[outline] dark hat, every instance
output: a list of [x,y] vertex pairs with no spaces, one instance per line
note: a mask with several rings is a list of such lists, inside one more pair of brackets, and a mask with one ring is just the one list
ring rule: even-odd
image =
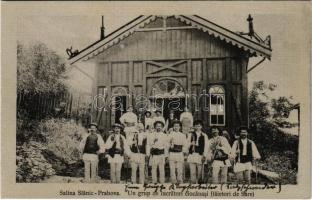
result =
[[219,133],[220,131],[219,127],[215,126],[213,126],[209,129],[211,130],[211,133],[213,129],[217,129]]
[[182,125],[181,121],[180,121],[176,119],[172,121],[172,125],[177,124],[179,124],[181,127]]
[[245,130],[248,131],[248,127],[246,126],[240,126],[239,129],[239,133],[241,130]]
[[111,127],[116,128],[114,127],[119,127],[121,129],[125,128],[122,126],[124,125],[118,124],[120,123],[116,123]]
[[146,112],[145,110],[145,116],[148,112],[150,115],[152,114],[151,111],[147,110]]
[[94,126],[97,128],[98,127],[97,123],[93,122],[89,124],[89,127]]
[[162,124],[163,127],[164,125],[165,124],[161,121],[155,121],[153,125],[154,125],[155,128],[158,123]]
[[203,124],[202,120],[195,120],[193,123],[194,126],[199,124],[203,126]]

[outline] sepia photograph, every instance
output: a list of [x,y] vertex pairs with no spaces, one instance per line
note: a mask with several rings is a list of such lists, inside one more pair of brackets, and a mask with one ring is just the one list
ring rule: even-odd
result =
[[[299,3],[294,7],[296,12],[291,11],[291,3],[283,8],[272,4],[273,12],[266,9],[270,3],[257,3],[257,7],[241,2],[232,3],[233,7],[205,2],[181,2],[178,11],[170,12],[169,8],[154,12],[163,3],[157,2],[154,9],[147,9],[148,2],[142,2],[146,9],[137,7],[140,3],[129,3],[129,8],[137,8],[137,12],[128,10],[126,5],[119,7],[120,3],[97,3],[104,11],[92,4],[77,3],[72,11],[66,7],[56,11],[61,4],[48,2],[51,8],[39,3],[32,10],[26,5],[8,8],[4,14],[12,15],[13,8],[27,8],[14,17],[15,31],[14,37],[16,66],[10,69],[15,76],[15,85],[10,86],[13,109],[8,109],[16,119],[11,123],[15,131],[9,134],[15,144],[10,144],[15,155],[9,165],[15,176],[9,177],[11,186],[5,190],[24,185],[29,189],[39,187],[50,189],[49,195],[62,198],[219,198],[256,198],[263,197],[280,198],[287,197],[287,187],[294,189],[302,187],[302,194],[292,194],[298,197],[307,197],[312,194],[306,189],[310,178],[310,92],[311,20],[304,17],[304,13],[311,15],[310,10]],[[39,192],[26,197],[42,197],[43,191]],[[7,196],[19,196],[7,191]],[[6,168],[2,167],[2,176]],[[7,158],[2,156],[3,163]]]

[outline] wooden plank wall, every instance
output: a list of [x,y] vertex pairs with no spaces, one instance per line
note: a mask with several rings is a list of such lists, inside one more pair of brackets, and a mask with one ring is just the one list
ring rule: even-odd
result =
[[[147,71],[152,71],[148,67],[154,68],[142,61],[130,62],[132,61],[124,62],[103,63],[99,66],[105,68],[109,66],[114,66],[120,70],[112,69],[112,76],[105,72],[108,70],[99,70],[102,74],[99,73],[98,84],[99,88],[107,87],[107,94],[117,87],[123,87],[130,91],[134,94],[134,98],[139,95],[149,95],[151,86],[161,78],[171,78],[178,81],[184,88],[187,92],[189,90],[189,86],[188,82],[190,82],[190,95],[199,97],[203,92],[204,89],[208,93],[210,87],[214,85],[219,85],[223,86],[226,92],[226,123],[229,128],[236,127],[243,123],[247,124],[247,82],[243,79],[244,75],[242,74],[245,70],[244,62],[239,59],[234,59],[230,58],[210,59],[205,58],[203,59],[189,59],[191,62],[186,62],[182,65],[190,65],[191,71],[188,77],[179,77],[177,73],[170,73],[162,71],[162,73],[158,73],[152,77],[146,77]],[[196,103],[198,103],[200,107],[203,107],[203,100],[198,100],[196,101],[190,97],[190,101],[195,118],[199,118],[204,119],[206,127],[209,125],[208,111],[196,110]],[[113,123],[110,116],[111,114],[109,110],[102,116],[107,120],[102,122],[106,128],[109,124]],[[136,104],[135,99],[128,99],[128,105],[132,100],[134,105]],[[241,112],[243,118],[239,119],[237,112]],[[178,68],[187,71],[187,67],[176,67]],[[235,103],[233,100],[233,96],[236,101]],[[164,60],[162,63],[166,63]]]
[[219,58],[240,56],[241,51],[223,41],[218,40],[206,33],[201,32],[195,29],[184,29],[179,30],[156,31],[144,32],[137,32],[112,47],[96,57],[99,62],[116,61],[126,61],[133,60],[131,61],[150,60],[166,60],[177,59],[194,58],[192,59],[201,58]]
[[[244,55],[242,51],[220,40],[194,29],[182,29],[180,30],[154,31],[146,32],[136,32],[132,35],[104,52],[96,57],[98,65],[97,74],[97,87],[107,87],[107,94],[110,95],[113,87],[125,87],[135,95],[148,93],[152,83],[163,77],[169,77],[176,78],[190,94],[199,95],[204,90],[208,91],[210,86],[217,85],[222,85],[226,92],[226,125],[231,130],[243,123],[248,123],[247,79],[246,70],[248,59]],[[178,70],[184,72],[183,76],[179,73],[172,71],[161,71],[154,74],[148,74],[159,68],[152,63],[157,63],[166,65],[179,61],[183,62],[175,67]],[[209,118],[208,111],[195,111],[194,100],[190,98],[189,101],[191,103],[195,118],[202,118],[205,122],[205,126],[209,126]],[[103,118],[103,125],[106,129],[113,123],[111,119],[111,113],[108,109]],[[133,98],[130,98],[128,103],[136,104]],[[238,109],[242,116],[242,120],[237,117]],[[203,106],[203,101],[199,101],[200,106]]]

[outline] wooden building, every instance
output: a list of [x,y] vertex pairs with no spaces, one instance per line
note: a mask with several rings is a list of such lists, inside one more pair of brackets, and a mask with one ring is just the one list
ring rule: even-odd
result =
[[[248,125],[248,99],[247,74],[249,57],[258,56],[270,59],[271,55],[270,37],[264,41],[254,33],[252,24],[249,20],[249,32],[245,34],[233,32],[196,15],[188,16],[181,15],[169,16],[160,16],[150,15],[148,16],[140,16],[108,35],[104,36],[104,27],[102,27],[101,39],[71,57],[69,61],[73,64],[77,62],[85,61],[94,63],[96,67],[96,75],[93,94],[104,94],[106,99],[114,98],[117,102],[113,103],[112,107],[120,106],[125,110],[128,105],[133,105],[142,119],[144,109],[152,109],[156,106],[162,106],[164,116],[168,118],[169,106],[174,107],[180,102],[180,110],[175,112],[177,118],[185,106],[190,107],[195,119],[203,119],[206,128],[213,125],[227,128],[231,131],[241,125]],[[124,112],[107,108],[97,110],[97,119],[100,123],[100,128],[108,129],[119,117]]]

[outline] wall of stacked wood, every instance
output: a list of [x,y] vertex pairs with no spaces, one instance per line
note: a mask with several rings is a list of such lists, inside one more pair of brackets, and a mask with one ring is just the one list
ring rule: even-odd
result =
[[[116,87],[124,87],[127,91],[136,95],[141,94],[149,96],[153,84],[160,79],[169,78],[173,79],[179,82],[189,94],[199,95],[204,90],[208,91],[210,86],[215,85],[223,85],[226,95],[226,127],[232,131],[242,124],[248,124],[247,80],[246,70],[248,63],[248,58],[247,54],[238,48],[208,34],[170,18],[167,20],[166,29],[163,28],[160,19],[137,31],[122,41],[106,50],[95,58],[97,64],[96,75],[95,92],[99,94],[103,93],[105,87],[108,97]],[[209,116],[207,111],[194,111],[194,103],[190,97],[189,102],[192,108],[195,119],[204,119],[205,126],[209,126]],[[102,115],[100,121],[102,128],[108,129],[112,122],[111,113],[108,108]],[[134,99],[130,98],[128,102],[134,104]]]

